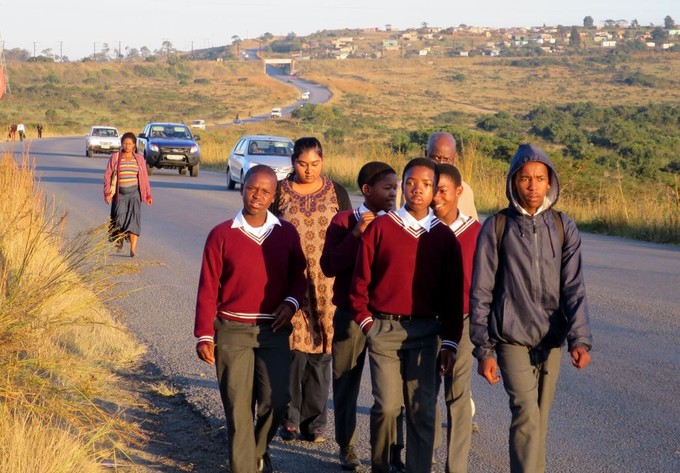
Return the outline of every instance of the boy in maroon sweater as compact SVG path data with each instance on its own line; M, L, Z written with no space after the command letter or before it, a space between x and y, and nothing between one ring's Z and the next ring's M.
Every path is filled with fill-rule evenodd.
M268 472L273 471L268 453L268 446L280 423L290 398L288 389L290 352L288 338L292 330L290 321L306 292L305 261L298 233L290 223L278 219L267 210L274 199L277 183L276 175L268 166L258 165L248 170L243 183L243 209L235 218L219 224L210 232L205 245L198 290L194 333L198 340L196 349L199 358L211 365L216 365L218 382L227 422L229 441L230 472L237 473ZM257 422L254 426L254 407L257 401Z
M358 176L358 185L364 197L364 202L358 209L339 212L334 216L327 230L325 242L320 262L322 270L327 277L335 277L333 288L333 303L337 307L333 318L334 334L332 351L333 361L333 396L335 420L335 438L340 448L339 456L342 469L354 470L361 464L354 451L357 403L366 351L366 337L352 319L349 296L350 287L361 237L368 226L378 215L382 215L394 207L397 191L397 175L394 169L384 162L369 162L362 167Z
M463 214L458 207L460 198L464 191L461 175L458 169L450 164L438 164L439 176L437 191L434 197L432 206L436 216L453 230L462 249L464 284L464 325L452 374L445 376L444 381L447 410L447 473L467 473L472 427L471 385L473 366L472 345L469 332L469 294L476 243L481 225L474 217Z
M433 452L436 396L436 366L439 336L442 341L440 356L440 376L451 372L462 330L463 312L463 268L461 250L454 233L435 217L430 207L437 184L438 173L434 161L424 158L415 158L406 165L402 179L405 206L376 219L364 232L358 254L350 295L350 299L354 320L367 336L374 402L370 416L372 473L390 473L390 447L396 442L396 420L402 405L406 406L407 433L406 448L406 468L409 473L430 472Z

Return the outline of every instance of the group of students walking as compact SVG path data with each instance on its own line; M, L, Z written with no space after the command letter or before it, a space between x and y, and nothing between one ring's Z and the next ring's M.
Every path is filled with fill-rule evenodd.
M470 391L474 355L478 361L478 372L492 384L502 379L511 404L510 471L538 473L545 470L545 443L549 414L559 370L561 346L566 342L575 367L584 368L590 361L591 337L581 263L580 238L572 219L552 209L560 193L557 174L546 154L530 144L520 146L509 168L507 183L508 208L479 225L472 193L455 166L456 141L446 132L431 136L425 157L409 160L401 177L386 163L370 162L362 167L357 180L365 202L352 210L345 188L323 176L323 150L316 138L297 139L292 157L293 174L279 184L272 169L259 165L248 170L242 186L243 208L235 217L216 226L207 236L199 281L194 332L198 358L215 366L227 424L231 473L274 472L268 448L277 431L283 440L324 441L329 387L333 386L335 433L341 468L354 471L361 463L355 452L357 404L363 367L368 353L374 403L370 412L371 471L378 473L431 471L433 452L441 437L436 400L443 376L447 413L447 472L467 472L473 418ZM405 203L397 209L399 190ZM406 447L405 464L400 451Z

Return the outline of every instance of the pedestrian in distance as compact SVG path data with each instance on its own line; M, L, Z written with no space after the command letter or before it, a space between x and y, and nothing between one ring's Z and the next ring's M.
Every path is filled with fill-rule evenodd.
M39 123L36 127L37 131L38 138L42 138L43 129L43 125Z
M125 132L121 138L121 151L112 154L108 161L104 177L104 194L105 202L111 205L109 233L109 240L116 243L116 249L121 252L125 240L130 242L130 257L135 257L137 250L138 239L141 233L141 201L146 202L149 207L153 202L146 164L144 157L136 152L136 135L131 132Z
M324 442L323 434L327 421L327 408L331 379L331 358L333 335L333 280L323 274L320 263L327 228L334 215L339 211L352 209L347 190L323 175L324 156L321 143L315 137L303 137L295 142L292 156L293 172L280 183L276 199L272 205L274 215L290 221L300 234L307 263L308 291L292 320L293 330L291 341L291 373L290 388L291 398L280 433L283 440L303 439L314 442Z
M26 135L25 134L25 127L23 123L20 123L16 125L16 130L19 135L20 141L24 141Z
M438 185L432 204L435 215L453 231L461 247L463 262L464 292L463 329L452 374L444 376L444 388L447 411L447 456L445 472L450 473L466 473L468 469L468 460L471 443L473 407L472 409L471 386L473 367L472 345L469 333L469 293L471 284L472 270L477 238L481 227L480 223L474 218L463 213L459 206L464 190L459 170L450 163L437 164L439 175ZM438 422L437 431L441 430Z
M230 471L234 473L274 472L268 448L279 426L290 398L288 389L290 359L289 336L292 331L290 320L298 309L306 292L305 261L298 233L291 224L275 217L268 209L276 193L277 179L273 169L263 165L256 165L247 172L242 189L243 208L235 217L218 225L209 233L205 245L198 288L194 334L197 338L196 352L201 360L215 367L227 424Z
M355 321L366 335L374 401L370 415L371 461L373 473L387 473L391 471L391 447L396 442L396 420L402 408L406 406L406 471L413 473L430 472L434 445L437 362L439 353L439 375L449 374L453 367L462 329L463 311L463 268L461 250L454 233L435 217L430 207L439 176L434 161L421 157L407 162L402 178L405 206L375 219L364 232L358 252L350 296L350 301Z
M334 329L332 352L333 399L335 423L335 439L339 447L339 458L342 469L355 470L361 464L355 452L356 438L355 432L356 424L357 404L366 352L366 337L352 319L349 296L350 287L361 237L366 229L378 216L383 215L394 208L397 191L397 175L395 170L386 163L374 161L364 165L359 172L357 182L365 201L357 209L338 212L331 221L326 233L325 241L320 262L322 270L327 277L334 277L332 302L336 307L333 323Z
M592 340L581 256L581 240L575 224L567 215L554 209L560 190L557 172L547 155L533 145L525 144L519 147L510 164L506 182L507 208L485 221L478 238L470 297L470 331L479 373L492 385L502 380L509 399L512 417L509 433L510 472L515 473L543 473L546 468L545 446L550 413L560 368L561 348L566 341L573 365L580 370L590 364Z

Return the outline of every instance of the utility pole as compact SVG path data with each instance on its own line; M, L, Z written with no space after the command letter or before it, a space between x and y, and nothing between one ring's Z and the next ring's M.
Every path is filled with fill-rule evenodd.
M194 57L194 42L192 39L191 44L191 58L193 61Z
M93 42L93 61L96 61L96 42Z
M122 59L121 41L119 39L118 44L119 45L118 52L118 61L121 61Z
M36 44L38 43L34 41L33 44L33 56L35 59L36 55Z
M63 63L63 41L59 41L60 47L60 63Z

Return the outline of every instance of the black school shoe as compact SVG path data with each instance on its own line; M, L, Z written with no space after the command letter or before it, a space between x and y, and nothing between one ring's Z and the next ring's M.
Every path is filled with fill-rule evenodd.
M279 435L283 441L289 441L298 440L300 437L300 433L296 428L292 427L281 426L279 431Z

